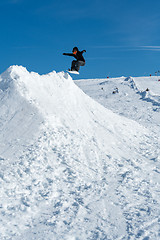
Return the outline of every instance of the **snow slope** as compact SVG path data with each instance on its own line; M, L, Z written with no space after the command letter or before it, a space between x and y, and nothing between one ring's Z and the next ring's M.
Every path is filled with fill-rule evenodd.
M130 77L126 78L126 77L115 78L105 79L100 79L80 80L75 82L79 87L83 89L83 91L107 108L111 109L114 112L127 117L134 120L155 132L155 133L160 131L160 81L158 81L160 77L135 77L134 78Z
M114 113L98 103L88 96L79 88L74 83L69 74L62 72L58 73L54 72L42 76L33 72L28 72L25 68L18 66L11 66L7 71L0 75L0 192L0 239L48 239L67 239L71 240L92 239L159 239L160 229L159 217L160 213L159 172L159 141L153 131L144 127L137 122Z

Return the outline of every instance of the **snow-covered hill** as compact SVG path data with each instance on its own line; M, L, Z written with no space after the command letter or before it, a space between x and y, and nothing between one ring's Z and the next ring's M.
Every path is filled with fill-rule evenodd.
M159 172L159 141L157 135L150 129L144 127L135 121L115 113L101 105L87 95L74 83L69 74L62 72L58 73L54 72L42 76L33 72L29 73L24 67L12 66L0 76L0 184L1 188L0 201L0 239L33 239L54 240L67 239L71 240L98 239L158 239L160 230L159 217L160 213Z
M112 110L114 112L127 117L134 120L155 132L159 133L160 129L160 76L154 76L152 77L133 77L135 78L130 77L126 78L126 77L115 78L105 79L100 79L80 80L75 82L79 87L83 89L83 91L107 108Z

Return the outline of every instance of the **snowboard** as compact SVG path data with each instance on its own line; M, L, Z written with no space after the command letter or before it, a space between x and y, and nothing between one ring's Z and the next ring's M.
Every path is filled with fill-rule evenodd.
M79 72L77 71L66 70L70 73L75 74L79 74Z

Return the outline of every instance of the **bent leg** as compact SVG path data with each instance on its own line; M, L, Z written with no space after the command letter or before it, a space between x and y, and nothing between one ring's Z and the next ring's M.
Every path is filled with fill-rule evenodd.
M77 62L78 61L74 60L73 59L71 67L71 71L72 71L76 70L76 64Z
M79 71L80 67L80 66L84 66L85 64L85 62L83 61L75 61L75 59L72 63L73 66L74 64L73 69L71 67L71 70L74 70ZM74 62L74 63L73 64L73 62Z

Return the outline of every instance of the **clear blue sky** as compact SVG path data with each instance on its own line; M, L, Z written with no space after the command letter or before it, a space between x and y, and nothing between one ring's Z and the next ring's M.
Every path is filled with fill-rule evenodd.
M50 72L51 70L60 71L68 69L73 58L61 55L64 52L71 52L73 47L76 46L81 50L86 49L84 55L86 59L86 66L81 68L79 78L96 78L109 76L113 77L120 76L139 76L153 74L160 69L160 0L59 0L0 0L0 73L7 69L11 65L16 64L25 66L30 71L35 71L41 74Z

